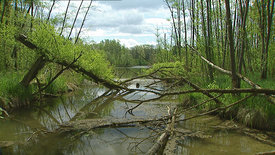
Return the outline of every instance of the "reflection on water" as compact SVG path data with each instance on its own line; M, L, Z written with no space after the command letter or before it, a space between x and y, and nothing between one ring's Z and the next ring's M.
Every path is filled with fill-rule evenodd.
M252 138L237 132L238 131L230 131L225 129L221 130L217 130L211 127L221 124L223 121L214 116L204 116L199 118L188 121L180 124L179 126L197 131L203 131L207 134L212 136L212 138L201 139L195 138L186 138L180 142L180 146L178 150L178 154L185 154L190 155L194 154L205 155L218 155L223 154L227 155L238 154L248 155L257 153L262 152L274 150L274 147L259 142Z
M146 127L134 128L108 128L94 130L81 136L76 133L72 133L69 135L56 135L40 137L34 141L30 140L35 138L34 133L39 130L53 130L58 128L58 124L72 120L84 119L103 118L108 117L121 118L125 117L125 111L130 108L136 105L135 103L129 103L115 99L115 95L111 95L107 97L100 97L107 89L90 84L75 92L55 99L48 99L39 106L35 106L14 112L10 120L0 120L0 143L4 141L16 144L9 147L2 148L4 154L115 154L119 155L130 154L143 154L149 149L157 135ZM240 133L224 130L216 130L210 127L223 121L212 116L205 116L200 118L181 123L179 126L185 128L197 131L203 131L212 136L212 138L202 139L187 137L185 139L178 141L179 145L177 150L177 154L247 154L252 154L263 151L268 151L273 150L271 146L263 144L247 136L241 135ZM166 105L176 105L175 101L164 100L166 101L161 101L146 103L134 110L135 116L144 116L159 117L167 114L167 110ZM131 99L147 99L157 97L155 94L142 92L128 95L124 98ZM129 88L135 88L136 83L140 84L139 89L147 89L145 86L155 81L142 79L138 79L129 84ZM128 69L121 69L117 72L128 74L131 69L131 74L141 70L136 68ZM164 89L162 85L156 83L155 87L158 89ZM127 114L126 117L133 117Z

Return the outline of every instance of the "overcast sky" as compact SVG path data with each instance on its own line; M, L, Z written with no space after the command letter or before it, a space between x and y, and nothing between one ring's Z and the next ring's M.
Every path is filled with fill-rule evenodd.
M81 37L98 42L105 39L118 39L123 44L128 47L144 44L156 44L156 38L155 34L158 27L162 33L168 31L170 26L169 22L167 20L169 17L169 11L162 0L132 0L110 1L105 0L99 1L93 1L92 7L87 17L83 30L82 29ZM64 13L67 5L68 1L59 1L55 6L53 14L60 13ZM70 16L74 18L81 0L75 1L71 1L71 7L69 8ZM82 14L79 15L76 27L80 27L85 11L89 4L89 1L85 0L82 6Z

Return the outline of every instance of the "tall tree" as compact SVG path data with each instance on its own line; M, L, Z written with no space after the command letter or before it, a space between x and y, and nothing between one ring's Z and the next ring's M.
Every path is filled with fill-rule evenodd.
M69 39L71 35L74 28L75 23L78 17L78 15L84 0L81 0L81 2L78 9L75 17L71 28L70 32L68 36Z
M84 24L88 13L90 9L92 2L92 0L90 0L90 2L85 14L83 19L82 22L81 26L76 38L75 42L76 44L79 38L79 36L83 27Z
M230 56L231 64L232 80L232 88L238 88L238 80L236 72L235 56L234 41L233 42L234 35L232 29L232 23L230 9L230 5L229 0L225 0L226 15L226 19L228 34L229 42Z
M256 2L259 14L259 24L261 37L262 43L262 47L261 45L262 50L261 67L262 71L261 76L262 79L266 79L267 78L268 64L268 51L270 36L272 28L272 24L274 22L272 21L274 9L274 0L272 0L272 3L271 5L271 0L268 0L266 5L266 1L265 0L261 0L261 3L259 3L259 0L256 0ZM267 20L266 18L267 16ZM267 33L266 31L267 29Z
M67 17L68 9L70 5L70 1L72 0L69 0L67 5L64 17L61 29L60 35L62 35L63 30L65 25L65 22Z
M249 8L249 0L247 0L244 2L243 0L239 0L239 4L240 12L239 10L241 17L241 26L240 30L241 38L240 36L241 41L240 52L238 67L238 71L241 75L242 71L242 67L244 64L244 55L245 49L247 46L247 40L246 25L246 21ZM240 87L241 81L238 77L238 87Z

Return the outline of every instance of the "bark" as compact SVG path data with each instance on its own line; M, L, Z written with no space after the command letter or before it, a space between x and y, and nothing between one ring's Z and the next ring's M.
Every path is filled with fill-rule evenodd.
M161 134L161 135L151 148L150 148L146 154L147 155L163 154L162 153L162 149L163 151L165 147L168 140L170 136L169 132L167 131L165 131L165 132Z
M270 151L268 152L262 152L255 154L258 155L274 155L275 153L275 151Z
M202 28L204 37L205 45L205 50L206 58L211 61L212 61L211 54L211 43L210 43L211 38L210 34L211 36L210 21L209 23L210 17L209 17L210 15L208 5L209 2L207 0L207 26L205 20L204 6L204 2L205 1L201 0L201 8L202 24ZM213 70L211 66L212 65L208 65L208 75L210 79L210 81L213 81L214 79L213 74Z
M241 42L239 62L238 69L238 73L241 74L242 74L242 67L244 64L244 58L243 58L244 56L245 48L247 45L247 41L246 37L247 39L246 28L246 21L249 8L249 0L246 0L245 6L241 6L244 4L242 4L242 0L239 0L240 9L241 15ZM241 81L238 77L238 87L239 89L241 85Z
M178 0L177 10L177 14L178 26L177 31L178 29L178 40L177 38L178 42L178 49L180 60L181 61L182 61L181 50L181 46L182 48L181 43L181 19L180 10L181 12L180 8L180 4L181 0Z
M165 0L166 3L169 9L171 15L172 21L172 29L174 30L175 36L175 41L177 49L177 55L178 53L181 58L179 48L180 44L179 46L179 40L177 39L179 39L177 30L176 23L175 21L173 8L171 7L168 1L169 0ZM171 38L172 40L172 37Z
M86 17L90 9L91 3L92 5L92 0L91 0L86 12L83 20L79 31L76 38L75 43L76 45L77 42L82 29L86 19Z
M185 50L185 54L186 64L185 64L187 68L189 68L188 65L188 59L187 44L187 27L185 13L185 4L184 0L182 2L182 10L183 14L184 28L184 32L185 30L184 34L185 34L184 38L185 38L184 42ZM192 32L192 36L193 38L193 34Z
M56 1L54 0L53 1L52 5L48 14L47 21L50 19L51 13Z
M75 131L89 131L93 129L100 128L118 127L133 126L133 127L140 124L151 122L157 122L159 123L162 119L166 120L168 119L167 115L166 117L155 119L157 118L145 118L135 117L130 119L124 118L114 118L92 119L87 119L75 121L68 122L60 125L60 128L55 131L61 133Z
M257 4L260 17L260 28L262 43L262 60L261 64L262 68L261 78L264 79L268 78L267 77L268 67L268 50L270 37L272 26L273 21L272 21L274 9L274 0L272 0L272 3L270 7L270 4L271 0L268 1L267 8L267 27L266 24L265 18L266 16L266 5L264 0L262 0L261 8L259 5L257 0ZM264 31L267 29L267 32Z
M229 42L230 56L231 64L232 80L232 88L238 88L238 80L236 72L235 54L234 43L233 39L234 37L232 29L232 23L231 18L230 7L229 0L225 0L226 16L227 26Z
M173 134L176 118L176 113L177 109L176 108L172 115L170 109L168 112L171 118L170 120L169 118L169 122L171 123L168 123L165 130L160 136L158 139L153 145L147 152L146 155L152 155L159 154L163 154L163 152L167 143L168 140L171 134L172 136Z
M67 14L70 3L71 0L69 0L66 8L65 15L63 21L61 30L60 34L61 36L65 25L66 17L67 19Z
M20 82L24 87L28 87L31 81L36 77L38 73L45 65L46 61L45 56L44 57L43 55L39 57L31 67L27 73L24 77L22 81Z
M6 9L6 2L7 4L6 0L3 0L3 5L1 17L1 23L3 23L3 21ZM2 4L2 2L0 3ZM2 5L0 6L2 7Z
M82 0L78 9L76 15L74 19L73 24L71 28L70 33L69 32L68 38L70 38L72 32L76 21L80 10L84 0Z

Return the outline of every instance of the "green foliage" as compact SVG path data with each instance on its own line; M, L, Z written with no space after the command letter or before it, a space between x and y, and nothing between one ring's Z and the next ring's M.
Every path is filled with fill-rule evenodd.
M178 61L174 62L172 62L158 63L153 65L147 72L147 73L151 73L156 71L160 69L161 69L162 72L158 72L159 76L163 77L167 77L168 75L173 76L182 76L186 75L186 71L182 62Z
M61 76L63 75L59 76L55 81L52 81L54 82L50 84L45 91L46 92L52 94L57 94L61 92L66 92L68 88L67 87L66 82L67 84L67 78L66 80L65 76ZM49 82L51 80L50 76L47 80Z
M82 55L75 64L78 65L88 71L92 72L98 76L105 79L110 79L113 77L111 68L108 62L105 58L101 51L96 50L92 50L88 45L82 44L75 44L68 40L58 35L53 26L45 24L34 24L35 31L31 33L30 40L42 50L37 51L41 54L46 55L51 61L62 62L66 62L69 64L75 60L80 54Z
M23 100L31 98L31 95L33 91L33 86L28 86L30 87L26 88L20 84L20 81L22 77L22 74L16 73L0 73L0 96L4 98L17 98L21 100Z
M126 48L125 46L121 45L119 41L115 40L109 40L107 39L97 44L92 44L93 48L101 50L106 54L106 58L109 60L112 65L121 67L123 66L130 67L128 66L147 65L151 65L155 60L154 56L155 58L156 49L151 45L138 45L131 48Z

